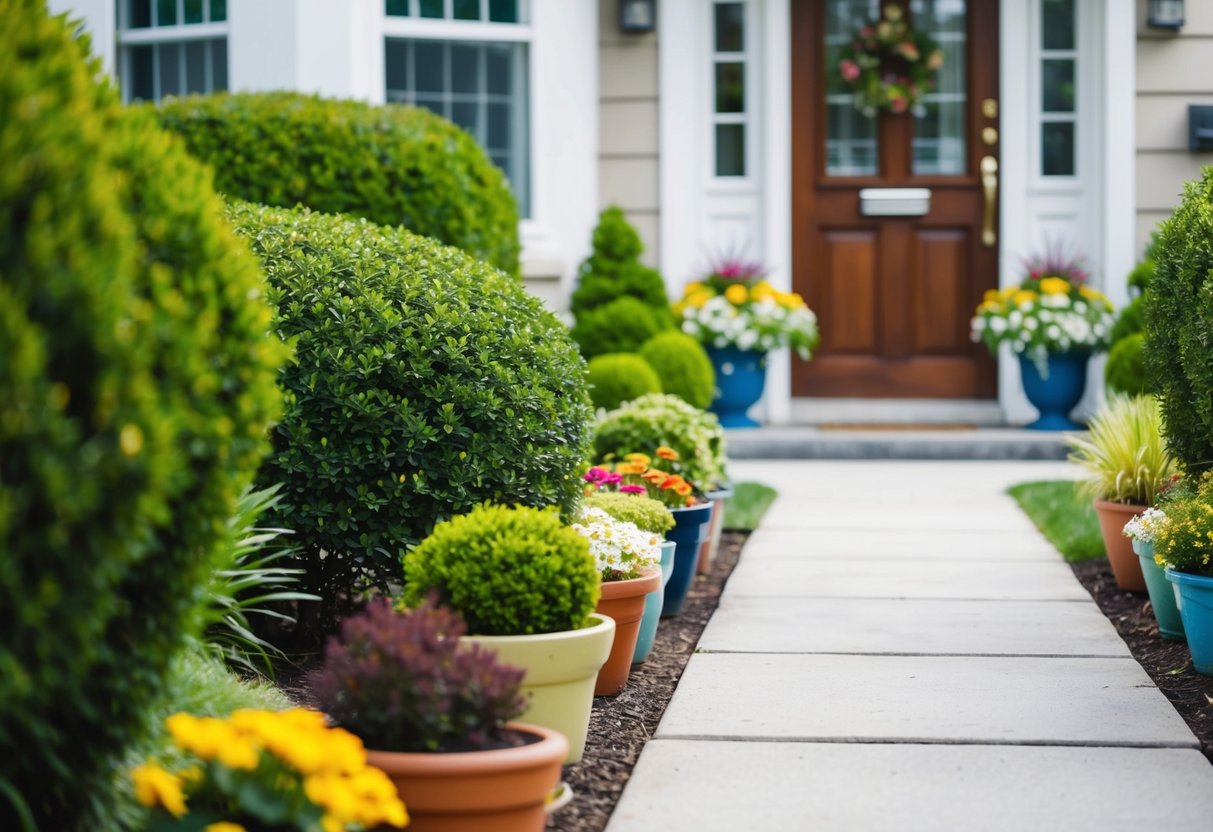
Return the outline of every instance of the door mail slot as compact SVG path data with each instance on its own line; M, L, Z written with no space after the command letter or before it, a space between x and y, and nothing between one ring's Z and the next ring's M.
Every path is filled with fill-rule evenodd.
M925 188L868 188L859 190L860 211L863 216L924 216L930 211L931 190Z

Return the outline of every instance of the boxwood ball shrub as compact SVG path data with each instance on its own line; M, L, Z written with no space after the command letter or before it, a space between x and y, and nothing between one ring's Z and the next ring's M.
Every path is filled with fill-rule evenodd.
M437 525L430 536L406 555L402 601L408 607L417 608L430 598L461 613L466 623L468 633L475 635L520 635L567 631L585 626L598 601L600 590L598 570L587 539L563 522L557 510L485 504Z
M655 335L640 347L640 354L656 372L661 382L661 392L677 395L696 408L705 409L710 405L714 395L715 371L705 349L698 339L676 329Z
M427 536L436 524L487 500L572 509L580 495L576 473L587 451L591 413L584 364L562 323L514 279L457 250L404 231L344 217L242 204L231 207L230 216L263 262L278 312L277 333L295 345L295 359L278 378L285 395L285 413L272 434L273 450L259 472L260 485L282 482L282 501L267 521L294 530L304 576L300 589L322 596L319 625L328 625L351 606L353 595L370 586L385 591L399 576L402 554Z
M654 308L631 296L624 296L585 312L579 316L572 329L572 334L582 353L587 359L610 353L634 352L644 343L658 333L672 329L673 323L667 310Z
M1143 333L1138 332L1126 336L1114 343L1109 351L1105 368L1105 382L1110 391L1134 395L1153 391L1147 375L1144 360L1144 347L1145 337Z
M1147 374L1161 396L1164 432L1169 448L1185 466L1195 472L1213 466L1213 351L1209 347L1209 333L1213 325L1213 284L1209 283L1213 265L1213 168L1205 168L1202 180L1186 184L1182 202L1171 217L1162 224L1154 251L1156 270L1145 296L1145 359Z
M208 172L151 121L126 111L62 19L51 19L37 0L0 0L0 263L0 737L0 829L21 829L18 802L42 830L111 829L116 771L125 751L146 737L148 712L158 697L174 656L194 630L197 593L224 542L226 520L266 449L265 432L280 403L273 377L284 349L269 333L270 313L257 263L226 224Z
M676 396L669 394L648 394L600 416L594 427L593 449L596 460L603 460L609 455L618 460L630 453L642 453L652 456L659 446L668 446L678 454L681 473L702 491L714 489L723 482L725 463L725 435L715 414L698 409Z
M674 527L675 521L669 509L661 502L641 494L631 494L607 491L598 491L585 497L582 506L601 509L617 520L633 523L640 529L657 534L663 534Z
M617 408L623 403L648 393L662 391L661 381L655 371L645 359L636 353L611 353L593 357L588 363L588 379L590 396L594 407L610 410Z
M512 274L518 272L518 207L507 180L471 135L427 109L393 105L375 106L352 100L331 100L290 92L196 95L165 101L155 109L163 126L183 136L191 152L214 167L217 189L235 198L289 208L300 203L320 212L354 214L381 225L400 226L459 248Z

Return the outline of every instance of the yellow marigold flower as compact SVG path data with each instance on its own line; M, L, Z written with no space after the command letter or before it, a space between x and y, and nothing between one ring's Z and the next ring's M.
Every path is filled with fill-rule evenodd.
M711 291L701 290L687 296L684 301L686 305L695 308L702 308L714 295Z
M675 492L681 496L689 496L693 490L691 485L685 482L683 482L675 487Z
M652 469L641 472L642 478L653 483L664 479L667 475L666 473L655 469Z
M750 298L758 302L776 298L776 292L767 281L760 281L751 287L750 292Z
M651 457L645 454L637 452L627 454L624 458L626 461L631 462L641 463L647 466L647 465L651 464Z
M636 462L624 462L616 466L616 473L623 475L644 475L647 469L647 465Z
M1038 296L1037 293L1030 290L1020 290L1015 292L1013 298L1015 305L1020 305L1037 300Z
M139 803L148 807L162 807L178 818L185 814L186 807L181 778L152 763L146 763L132 770L131 777L134 786L135 796Z
M327 814L321 817L321 824L323 832L344 832L345 828L345 823L336 817Z
M999 291L992 289L985 291L983 295L983 302L989 303L992 302L997 302L1000 298Z
M661 446L656 449L656 455L660 458L665 460L676 461L679 457L678 453L672 448L665 446Z
M1044 277L1040 282L1040 289L1042 293L1049 295L1055 295L1068 294L1070 290L1070 283L1061 277Z
M1081 285L1079 288L1079 292L1082 297L1089 300L1095 300L1102 299L1105 297L1103 293L1087 285Z
M215 822L204 827L204 832L247 832L246 828L242 825L236 823L225 821Z
M1009 286L999 291L999 297L1004 301L1012 298L1020 290L1019 286Z
M725 296L728 301L735 306L738 306L745 303L749 297L749 293L744 285L735 283L729 286L725 291Z
M697 292L703 291L705 287L703 283L698 281L694 281L687 284L684 288L684 297L688 296Z

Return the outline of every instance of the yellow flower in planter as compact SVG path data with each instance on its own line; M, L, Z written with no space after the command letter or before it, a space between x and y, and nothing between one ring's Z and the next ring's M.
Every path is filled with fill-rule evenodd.
M733 284L728 287L724 293L727 300L735 306L743 305L749 298L749 293L744 284Z
M180 817L185 814L186 810L182 778L167 771L154 763L146 763L135 768L131 773L136 798L140 804L149 807L162 807L175 817Z
M1070 290L1070 283L1061 277L1046 277L1041 280L1039 284L1041 292L1048 295L1059 295L1068 294Z
M1038 293L1028 290L1020 290L1015 292L1013 299L1015 305L1020 306L1030 303L1038 299Z

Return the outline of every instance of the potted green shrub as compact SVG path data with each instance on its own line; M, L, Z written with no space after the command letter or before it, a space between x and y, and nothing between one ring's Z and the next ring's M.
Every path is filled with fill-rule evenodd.
M527 706L519 689L525 670L500 664L493 652L475 645L460 645L465 626L457 614L428 602L409 613L398 613L382 598L343 622L340 638L329 638L323 664L309 676L309 685L319 707L338 724L368 745L367 762L389 775L409 811L411 830L491 829L506 832L537 832L545 826L547 797L557 785L568 746L565 736L549 728L512 722Z
M583 506L601 509L617 519L632 523L642 530L664 537L674 526L675 521L672 512L660 502L645 495L643 487L635 486L632 493L608 490L593 490L599 488L608 489L620 482L621 477L596 466L588 470L585 477L591 491L583 501ZM661 587L647 594L632 660L633 664L645 661L652 650L663 605L664 592L673 572L676 542L662 539L661 547Z
M1107 554L1119 587L1131 591L1145 591L1146 587L1138 559L1122 532L1128 521L1155 503L1161 486L1170 480L1176 469L1176 463L1163 440L1159 402L1154 396L1119 397L1115 395L1091 420L1088 435L1067 436L1065 441L1072 449L1069 459L1087 471L1087 477L1080 486L1081 491L1093 498Z
M1183 489L1179 496L1168 499L1165 506L1166 517L1154 532L1155 559L1165 567L1166 578L1174 584L1183 628L1196 672L1213 676L1213 474L1205 472L1194 490Z
M587 379L591 400L595 407L611 411L625 403L646 394L662 391L661 381L654 370L644 358L637 353L606 353L593 357L587 363Z
M530 706L520 716L521 720L559 730L569 739L569 763L579 760L583 751L597 673L608 658L616 627L611 618L593 612L601 594L598 570L587 540L563 522L558 511L485 504L436 525L432 533L406 555L402 600L406 607L418 607L434 592L439 602L461 613L469 633L463 640L497 650L502 661L526 669L522 690L530 697Z

